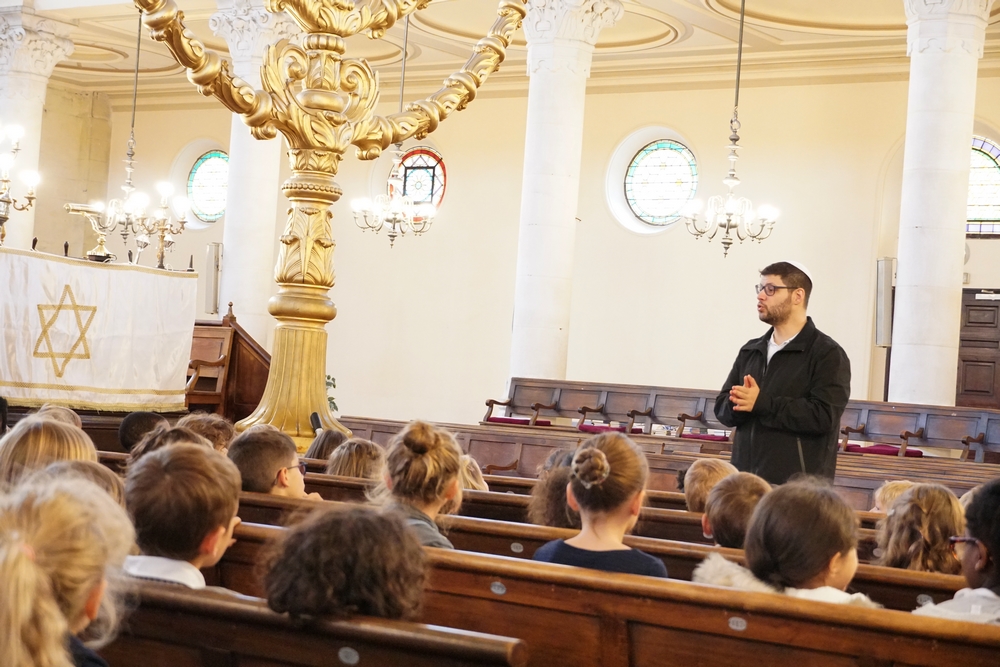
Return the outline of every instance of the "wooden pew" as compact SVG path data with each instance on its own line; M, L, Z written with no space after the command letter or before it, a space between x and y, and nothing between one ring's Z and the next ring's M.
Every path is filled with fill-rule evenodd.
M437 521L457 548L494 553L493 549L501 548L500 554L508 555L508 548L515 556L530 558L536 549L547 541L572 536L576 531L561 533L551 528L508 520L488 519L470 516L440 516ZM633 546L632 541L647 538L653 541L668 541L709 546L713 543L702 534L700 514L643 508L635 534L626 537L626 543ZM243 522L279 526L290 525L300 520L303 515L323 506L321 502L310 500L301 500L254 493L241 493L238 513ZM861 562L871 562L877 545L875 531L868 529L859 529L858 557ZM491 494L514 500L518 497L502 494ZM471 494L484 494L487 492L467 492Z
M628 432L634 423L642 423L642 433L651 433L653 425L668 427L674 434L681 434L686 425L729 431L714 416L714 405L718 390L709 390L524 378L511 378L507 400L486 400L488 411L482 422L534 426L543 418L584 421L592 415L606 422L625 425ZM977 408L850 400L841 420L844 447L849 439L872 443L884 443L898 447L899 456L904 456L907 448L917 446L960 449L963 460L972 452L976 461L983 463L986 453L1000 457L1000 410ZM497 406L505 407L505 417L497 417L492 414Z
M624 612L625 607L645 608L649 603L645 595L631 596L628 586L609 586L631 600L623 607L606 607L606 600L590 597L594 590L588 583L575 592L562 585L567 582L621 582L618 575L539 563L521 564L510 558L434 549L428 549L431 566L428 609L435 610L425 620L439 618L433 615L442 611L433 596L444 591L456 596L454 614L508 614L501 610L487 611L466 599L471 594L483 600L508 601L513 590L508 582L521 579L521 573L559 573L558 577L546 575L530 578L539 585L530 595L540 595L539 602L559 608L615 609L614 616ZM892 609L908 611L927 598L938 601L950 598L964 583L961 577L923 573L860 565L851 589L863 592ZM267 544L281 534L283 529L268 526L240 525L235 532L236 542L215 567L205 570L207 581L250 595L261 593L261 556ZM679 588L671 571L672 580L664 580L628 577L659 593L684 591L693 599L725 589L689 584L687 589ZM714 550L728 558L739 560L739 551L677 544L675 559L683 559L682 548L690 549L687 559L698 562ZM510 610L509 622L533 625L530 615L521 617L519 610ZM766 596L778 607L799 602L786 598ZM544 623L548 631L560 636L570 628ZM533 661L536 656L536 638L526 638ZM443 580L453 575L463 582L463 586L452 586ZM545 585L563 589L558 597L544 591ZM845 610L854 608L811 603L832 610ZM464 622L448 618L448 622L472 629ZM904 664L940 664L944 663L907 662ZM745 594L725 591L731 597ZM751 664L781 664L785 663L752 662ZM527 600L518 593L512 598ZM902 616L890 613L901 622ZM806 664L841 664L807 662ZM706 664L695 660L693 664ZM505 632L517 632L509 628Z
M114 642L100 651L112 667L132 667L139 665L181 667L216 667L241 665L247 667L311 667L332 664L396 667L401 665L425 667L491 665L523 666L527 664L527 648L524 641L416 623L369 618L301 623L270 611L264 601L147 582L138 584L139 605L126 620L122 632Z

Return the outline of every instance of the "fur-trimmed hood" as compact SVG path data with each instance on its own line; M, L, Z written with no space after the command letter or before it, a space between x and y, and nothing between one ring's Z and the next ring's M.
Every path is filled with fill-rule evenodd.
M728 587L751 592L764 592L784 594L796 598L873 608L882 608L880 605L861 593L850 594L828 586L812 589L787 588L782 591L756 578L750 570L726 559L720 554L714 553L709 556L693 571L692 582Z

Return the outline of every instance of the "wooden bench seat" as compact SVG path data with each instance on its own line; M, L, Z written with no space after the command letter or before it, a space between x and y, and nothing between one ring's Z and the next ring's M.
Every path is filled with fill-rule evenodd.
M526 666L528 649L523 641L466 631L408 622L368 618L300 623L270 611L263 601L142 581L138 586L139 605L126 620L116 641L99 651L112 667L167 667L313 667L336 664L391 667L407 666L450 667L488 665Z
M515 567L514 559L428 548L431 567L429 591L433 600L433 592L441 590L442 580L453 573L468 572L464 567L472 565L478 576L457 575L466 582L467 592L494 600L508 599L505 594L510 591L505 571L562 572L572 581L615 581L620 576L534 562ZM861 565L851 589L863 592L892 609L909 611L925 600L941 601L949 598L965 584L962 577L924 573ZM259 564L269 541L280 535L283 528L247 524L236 527L237 542L227 552L219 564L205 571L207 580L248 595L260 594L261 589ZM660 545L662 549L674 548L674 562L688 561L696 565L708 554L716 551L733 560L740 561L741 553L735 550L714 549L695 545ZM559 604L589 606L593 609L599 608L603 601L588 598L591 590L586 585L583 590L562 592L566 599ZM671 580L628 577L634 581L640 580L659 591L678 590L675 582L684 581L671 570ZM694 599L700 594L722 589L689 584L693 588L687 589ZM642 607L648 603L645 599L632 599L631 606ZM461 615L465 599L455 601L457 614ZM774 596L773 600L780 605L796 601ZM648 545L653 540L648 540L636 547L655 553ZM535 656L535 644L526 638L533 660ZM534 578L542 589L548 577ZM491 589L492 595L482 596L477 592ZM541 600L553 601L552 595L542 594ZM560 633L559 628L548 626L551 632ZM482 611L474 607L464 613ZM620 592L624 595L629 588L621 587ZM511 620L519 618L514 610ZM687 568L687 580L693 567ZM831 609L850 609L838 606ZM559 585L554 578L551 585ZM449 592L456 590L448 585Z

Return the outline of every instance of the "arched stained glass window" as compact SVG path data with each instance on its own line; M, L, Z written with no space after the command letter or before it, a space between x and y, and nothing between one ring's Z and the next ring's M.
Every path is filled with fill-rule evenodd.
M212 150L201 155L194 164L189 174L187 186L187 194L192 211L196 217L205 222L214 222L223 216L226 207L228 174L228 155L220 150Z
M624 181L625 198L634 215L647 224L657 226L667 225L679 219L682 208L696 195L698 176L696 160L692 152L685 146L677 141L664 139L647 144L632 159L627 169Z
M986 138L974 135L972 144L970 177L967 214L967 234L972 236L985 235L1000 235L1000 146Z
M439 208L443 200L446 187L446 171L443 158L437 151L425 146L421 146L410 149L403 155L401 164L403 171L403 196L410 196L415 205L426 204L432 204L435 208Z

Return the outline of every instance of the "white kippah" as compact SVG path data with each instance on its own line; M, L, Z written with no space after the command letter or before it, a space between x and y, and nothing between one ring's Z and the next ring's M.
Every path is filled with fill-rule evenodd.
M794 261L788 260L784 260L789 264L793 266L799 270L808 277L812 284L813 280L811 273L807 267L801 263Z

